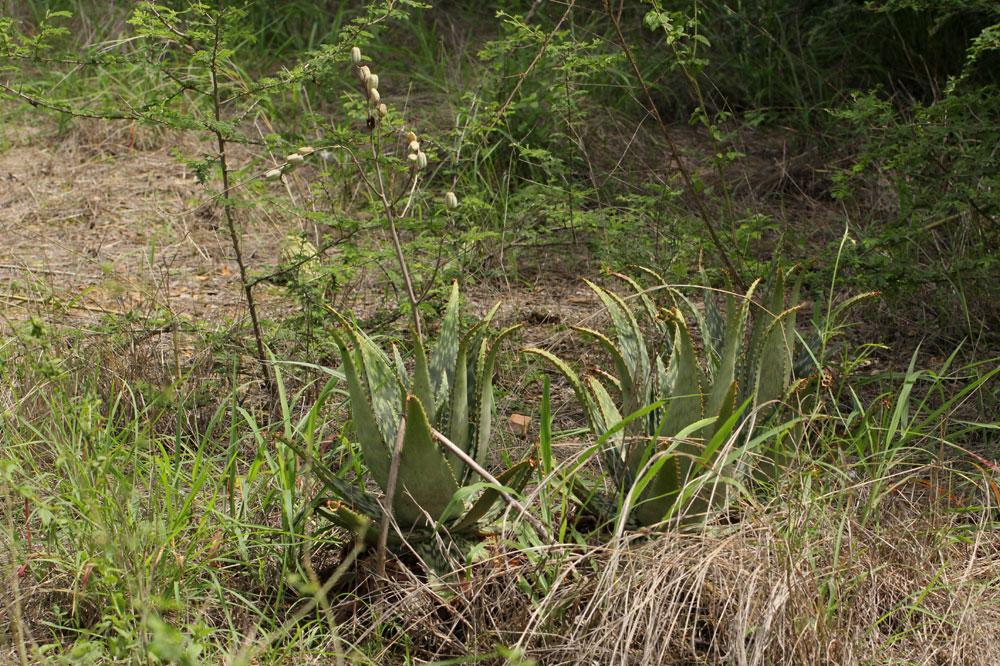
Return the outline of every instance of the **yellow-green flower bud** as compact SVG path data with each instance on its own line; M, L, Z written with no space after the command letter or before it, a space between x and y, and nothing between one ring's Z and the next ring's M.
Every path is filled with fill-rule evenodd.
M387 114L387 108L386 104L382 103L378 105L378 112L380 117L385 117Z
M417 138L416 134L412 131L408 131L405 133L405 137L408 143L414 142Z
M446 207L452 210L456 209L458 205L458 201L456 196L453 191L448 191L445 196L445 203Z
M418 156L416 153L412 153L408 155L408 160L411 162L416 163L418 160Z
M313 147L309 146L303 146L298 149L298 154L304 157L310 155L315 151Z
M362 55L359 47L356 46L351 48L351 59L352 63L356 66L360 65Z
M370 98L374 104L378 104L381 98L379 92L376 88L371 88L369 91Z
M426 168L427 164L427 155L421 151L416 154L417 156L417 166L420 170Z
M410 152L416 153L420 151L420 143L414 140L411 140L408 146Z
M265 173L265 180L272 182L278 180L280 177L282 172L280 168L276 168L270 170Z
M304 162L304 156L298 153L293 153L286 156L286 162L296 167Z
M371 74L370 70L368 66L361 66L358 70L358 75L362 83L366 83L368 78Z
M366 80L366 84L368 88L379 88L379 78L377 74L371 73Z

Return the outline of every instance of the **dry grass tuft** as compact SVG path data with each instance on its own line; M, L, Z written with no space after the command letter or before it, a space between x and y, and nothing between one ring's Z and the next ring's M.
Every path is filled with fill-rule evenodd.
M896 506L878 525L863 525L856 516L831 502L818 506L788 506L752 513L725 535L669 535L656 540L591 551L572 564L579 575L544 599L520 641L545 663L614 665L716 663L747 665L782 664L941 663L996 664L993 637L1000 635L999 538L995 532L948 523L931 526L925 513Z

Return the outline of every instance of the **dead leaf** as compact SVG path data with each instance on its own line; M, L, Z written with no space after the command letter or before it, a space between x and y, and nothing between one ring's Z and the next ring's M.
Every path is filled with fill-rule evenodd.
M520 434L523 437L527 436L529 427L531 423L531 417L524 415L515 413L510 415L509 421L514 430Z

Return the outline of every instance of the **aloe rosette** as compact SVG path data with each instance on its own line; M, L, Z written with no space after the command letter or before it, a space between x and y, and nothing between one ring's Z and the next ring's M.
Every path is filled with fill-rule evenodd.
M370 478L392 500L391 513L401 532L389 534L389 546L400 551L404 540L436 571L450 570L449 558L463 555L488 532L499 510L500 489L485 485L474 470L450 450L441 447L434 432L444 435L480 466L485 466L491 436L494 365L503 340L519 327L510 327L491 337L485 332L497 308L461 336L459 330L459 290L456 282L452 288L433 351L428 358L419 336L415 336L411 375L397 349L393 348L392 359L365 333L341 318L342 330L332 334L342 356L342 370L347 382L352 418L362 456ZM366 541L376 544L384 503L368 490L338 476L304 450L326 490L311 506L337 525L361 531ZM520 491L532 471L529 460L516 465L496 478L509 489ZM393 493L389 493L390 468L398 437L401 437L398 470ZM469 499L485 486L474 502Z
M773 446L766 451L746 452L745 445L751 438L746 422L751 414L758 423L767 418L815 364L817 337L796 358L796 316L801 279L794 279L794 271L773 270L769 288L759 304L753 299L762 282L758 279L741 299L727 293L722 303L707 297L703 313L679 291L661 286L669 302L667 307L657 307L647 290L630 277L619 275L635 289L635 310L618 294L588 282L610 315L614 336L580 326L573 329L596 342L611 358L611 367L583 379L565 362L544 349L525 350L549 361L568 381L588 417L591 434L601 439L604 464L614 481L617 497L608 497L573 477L574 493L591 509L609 519L620 515L625 506L625 525L631 529L655 525L670 517L685 522L701 521L724 502L729 484L749 475L770 478L783 463L781 449ZM652 354L635 312L643 313L657 329L666 349ZM695 349L688 317L701 328L702 351ZM789 304L785 304L785 286L791 281Z

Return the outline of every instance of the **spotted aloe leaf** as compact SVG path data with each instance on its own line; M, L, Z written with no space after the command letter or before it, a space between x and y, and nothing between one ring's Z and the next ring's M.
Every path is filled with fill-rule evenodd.
M642 332L630 310L621 297L590 282L585 280L588 285L598 296L607 310L610 316L617 335L620 352L630 370L633 380L645 380L649 375L649 357Z
M457 281L454 280L438 336L437 342L431 355L429 369L430 391L433 398L433 405L425 401L425 409L433 419L437 411L446 402L456 373L456 363L459 347L459 290Z
M332 335L341 352L344 374L347 380L351 404L351 412L365 464L376 483L383 488L387 486L391 453L379 428L374 409L362 382L354 355L348 348L340 335L335 332Z
M751 286L736 315L730 319L721 348L721 357L713 378L713 385L706 406L706 415L717 415L722 407L724 398L730 390L730 386L737 378L737 362L739 355L742 350L750 304L757 282Z
M433 385L425 351L419 336L414 336L414 369L411 390L412 394L420 400L426 411L433 418L437 411Z
M456 358L456 371L453 385L451 407L448 415L450 423L449 431L450 439L462 450L468 452L472 435L472 424L470 420L470 413L467 364L467 343L463 340ZM449 463L458 479L462 480L465 476L466 464L453 452L449 450L445 453Z

